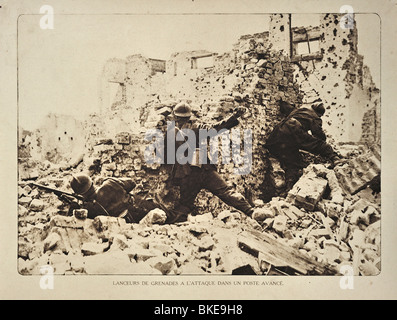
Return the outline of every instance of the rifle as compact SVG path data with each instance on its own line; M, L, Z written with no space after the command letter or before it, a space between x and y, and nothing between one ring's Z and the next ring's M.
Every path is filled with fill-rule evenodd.
M30 184L37 187L37 188L45 190L45 191L53 193L58 196L58 198L67 202L70 204L72 202L71 197L76 199L79 200L83 201L84 199L82 196L74 193L70 193L66 192L56 189L52 188L39 184L33 182Z

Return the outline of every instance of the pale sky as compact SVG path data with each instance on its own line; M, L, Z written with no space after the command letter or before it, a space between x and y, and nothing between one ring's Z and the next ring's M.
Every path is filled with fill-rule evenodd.
M230 51L241 35L268 31L269 15L250 14L230 15L122 15L54 15L54 29L41 30L40 25L41 15L24 15L19 18L18 31L19 101L19 123L23 128L31 130L37 127L48 112L71 114L76 116L98 111L98 78L106 60L113 57L124 58L133 54L141 54L149 58L168 59L173 52L203 49L219 53ZM379 18L375 15L356 15L359 33L366 35L359 38L360 49L377 82L378 74L372 70L379 71L379 46L373 46L379 36ZM293 15L293 24L311 25L319 21L317 15Z

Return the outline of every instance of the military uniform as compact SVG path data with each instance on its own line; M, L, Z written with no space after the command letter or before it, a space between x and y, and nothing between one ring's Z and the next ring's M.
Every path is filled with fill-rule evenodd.
M156 207L153 201L142 195L136 195L132 196L130 193L136 186L135 182L129 178L106 178L99 188L85 199L82 204L73 203L70 207L70 211L77 209L87 209L88 213L88 218L92 219L98 216L104 215L124 218L129 223L138 223L148 212Z
M173 211L173 216L168 219L169 223L186 220L188 213L194 212L194 202L198 194L202 189L206 189L219 198L224 202L250 216L254 210L244 197L244 196L232 190L218 173L215 164L210 163L207 152L205 155L207 161L201 161L202 165L197 161L199 152L199 134L200 130L209 130L214 129L218 132L223 129L230 129L239 123L236 115L233 115L228 118L213 125L202 124L191 120L187 121L181 128L175 128L175 135L182 129L191 129L195 134L196 138L196 146L190 146L196 150L193 153L193 158L188 163L184 164L178 163L178 158L172 165L170 179L173 184L180 187L180 198ZM175 141L176 150L186 141Z
M326 141L326 136L322 128L322 121L320 116L311 108L298 108L290 113L287 118L277 125L266 141L266 146L271 154L278 158L286 173L286 178L287 188L291 187L299 178L305 165L301 154L298 150L304 150L317 155L332 159L338 156L333 149ZM311 134L307 133L310 129Z

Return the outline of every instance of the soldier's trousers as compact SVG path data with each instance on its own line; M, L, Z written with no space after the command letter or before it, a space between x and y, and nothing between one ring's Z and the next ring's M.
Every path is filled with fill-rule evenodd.
M215 170L209 170L202 168L192 167L192 172L187 176L179 180L178 184L180 187L180 198L179 203L176 209L178 210L183 220L183 215L187 216L188 213L194 210L194 203L198 194L202 189L206 189L219 198L228 205L248 215L252 214L253 209L243 195L234 191Z
M134 195L132 203L130 207L129 208L129 213L128 217L127 222L132 223L139 223L139 221L143 219L150 211L158 207L157 205L150 196L143 194L137 194L139 195Z
M289 191L292 187L299 179L303 172L305 165L304 161L299 149L289 146L285 144L280 144L268 148L271 154L279 160L282 167L285 172L285 183L286 181L285 191Z

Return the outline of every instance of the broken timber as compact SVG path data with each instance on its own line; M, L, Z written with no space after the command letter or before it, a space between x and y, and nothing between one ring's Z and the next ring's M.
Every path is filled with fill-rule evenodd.
M238 246L244 251L257 257L261 254L261 259L274 266L274 267L287 268L295 269L298 274L305 275L335 275L339 274L338 270L331 266L316 261L312 258L303 255L297 250L272 238L264 233L253 230L245 231L240 234L238 238Z

